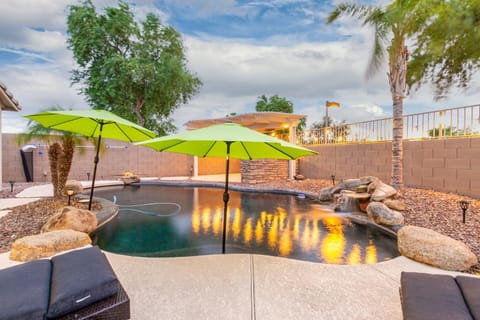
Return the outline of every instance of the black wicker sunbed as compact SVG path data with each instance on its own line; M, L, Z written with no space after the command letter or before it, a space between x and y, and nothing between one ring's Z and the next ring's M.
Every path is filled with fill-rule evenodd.
M458 276L454 277L449 275L432 274L409 272L402 272L400 292L404 320L469 320L473 319L480 320L480 277Z
M29 262L6 269L0 270L0 300L2 304L0 311L0 320L71 319L110 319L121 320L130 318L130 302L127 294L119 282L107 259L98 247L90 247L55 256L51 260L43 259Z

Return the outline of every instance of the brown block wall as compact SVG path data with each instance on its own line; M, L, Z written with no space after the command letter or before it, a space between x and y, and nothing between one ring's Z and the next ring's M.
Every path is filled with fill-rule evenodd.
M329 179L333 174L337 180L370 175L376 176L385 181L390 181L391 159L391 143L379 143L377 144L368 144L356 145L358 144L342 145L314 146L309 148L316 151L320 154L313 156L301 158L298 162L300 173L308 178Z
M480 198L480 137L472 137L441 140L432 140L404 141L404 182L406 186L460 194ZM300 158L299 163L299 172L308 178L330 179L331 174L336 174L336 179L344 179L370 175L376 176L387 182L391 182L391 142L366 144L348 145L315 146L310 148L320 153L316 156Z
M126 142L105 139L104 147L100 152L96 179L114 179L128 171L146 177L183 176L191 175L190 169L193 165L193 156L155 151L147 147L135 146ZM17 145L17 134L4 134L2 163L3 167L3 181L14 180L20 182L26 182L19 151L21 146ZM95 151L93 145L87 143L83 146L76 147L69 179L82 180L87 180L87 173L90 173L90 180L93 174ZM33 144L38 147L33 151L34 177L34 182L50 182L50 170L48 158L48 150L44 141L32 141L28 144Z
M471 137L439 140L404 141L404 182L406 186L456 193L480 198L480 137ZM376 176L389 183L391 179L391 142L380 143L314 146L310 148L320 153L315 156L301 158L298 162L298 172L308 178L329 179L333 173L337 180L370 175ZM157 152L151 149L113 140L105 140L106 149L101 150L97 173L97 179L113 179L127 171L144 176L160 177L169 176L190 176L194 157L180 154ZM242 181L252 183L276 180L284 180L288 178L288 161L270 160L239 161L231 158L230 172L242 172ZM2 151L3 183L12 180L23 183L25 180L16 134L4 134ZM92 145L76 148L73 164L69 178L79 180L87 180L86 172L90 172L90 179L93 172L94 150ZM50 172L47 149L44 141L32 141L38 148L33 150L34 166L34 182L50 182ZM210 174L225 173L225 159L199 158L199 174Z

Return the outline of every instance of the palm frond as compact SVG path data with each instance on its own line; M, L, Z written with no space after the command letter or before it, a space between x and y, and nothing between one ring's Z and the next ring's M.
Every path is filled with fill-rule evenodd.
M363 19L368 16L374 7L369 6L365 5L360 5L355 3L349 2L343 2L338 5L330 14L327 18L326 24L330 24L337 20L341 16L345 16L345 15L360 19Z
M327 25L337 20L340 16L347 15L356 18L361 21L364 26L371 26L374 30L374 45L367 69L366 74L366 78L370 77L379 70L385 58L386 49L385 48L389 33L389 27L388 22L386 19L385 12L380 8L367 5L361 5L349 2L345 2L338 5L332 12L327 19Z

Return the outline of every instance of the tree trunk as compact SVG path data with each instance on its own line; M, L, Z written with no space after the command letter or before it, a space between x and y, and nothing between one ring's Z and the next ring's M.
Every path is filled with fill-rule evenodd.
M64 189L67 181L71 166L73 158L75 146L75 143L72 137L65 137L63 143L63 149L58 162L58 185L57 189L58 195L55 196L60 198L65 195Z
M390 63L389 81L393 104L393 122L392 129L393 133L392 150L392 170L391 185L397 189L402 189L404 184L403 181L403 100L405 96L406 88L406 76L407 70L408 50L406 46L401 45Z
M60 155L61 151L61 147L59 143L55 142L49 147L48 151L50 167L51 177L53 189L53 195L56 199L58 195L58 162Z
M144 126L144 120L142 114L141 115L141 110L144 104L144 100L140 99L142 98L137 97L136 99L135 114L137 118L137 122L140 126Z

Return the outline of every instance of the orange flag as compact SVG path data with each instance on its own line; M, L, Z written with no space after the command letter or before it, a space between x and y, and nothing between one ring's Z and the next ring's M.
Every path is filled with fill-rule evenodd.
M332 101L326 101L326 107L340 107L340 103Z

